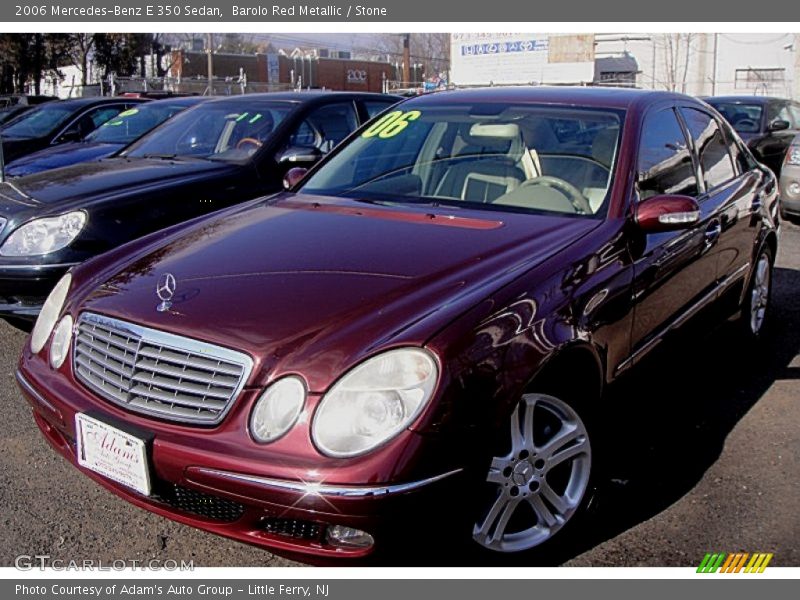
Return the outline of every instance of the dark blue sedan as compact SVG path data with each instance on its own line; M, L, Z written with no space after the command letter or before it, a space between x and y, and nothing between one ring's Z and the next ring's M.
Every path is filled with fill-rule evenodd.
M80 141L50 147L17 159L6 166L6 177L18 177L110 156L142 136L176 114L203 101L204 97L196 96L161 100L139 105L119 114L97 129L93 131Z

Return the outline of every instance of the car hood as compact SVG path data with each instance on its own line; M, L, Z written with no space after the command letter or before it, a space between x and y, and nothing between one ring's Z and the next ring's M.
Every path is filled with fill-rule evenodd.
M229 163L197 160L129 159L118 157L92 162L82 163L15 179L12 183L25 202L35 205L69 205L76 201L85 204L88 200L123 193L127 195L155 185L166 185L220 174L225 171L234 170L237 166Z
M376 206L343 199L283 194L216 217L207 218L139 256L120 269L95 289L78 293L79 311L92 311L251 353L256 363L254 384L284 372L303 372L312 390L322 390L343 370L379 348L399 344L422 344L457 315L486 298L492 291L577 240L600 223L594 219L437 208ZM178 282L169 312L158 312L157 282L168 272Z
M64 144L47 148L20 158L6 165L6 175L10 177L16 177L28 175L42 171L93 160L109 156L123 147L123 144L97 143L86 143L79 142Z

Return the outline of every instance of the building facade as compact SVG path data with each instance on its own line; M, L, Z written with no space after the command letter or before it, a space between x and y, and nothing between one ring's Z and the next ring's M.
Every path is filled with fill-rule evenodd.
M739 34L723 33L632 34L596 34L595 39L596 83L615 85L632 84L645 89L671 90L699 96L722 95L768 95L800 99L800 34L792 33Z

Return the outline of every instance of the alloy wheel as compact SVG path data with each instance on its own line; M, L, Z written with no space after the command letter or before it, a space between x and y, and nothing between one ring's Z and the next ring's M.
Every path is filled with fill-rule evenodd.
M767 255L762 253L759 258L755 271L751 290L750 307L750 329L753 334L759 334L763 326L769 301L771 280L770 265L770 261Z
M592 457L588 433L582 420L572 407L558 398L542 394L525 394L510 418L510 450L506 455L493 457L486 479L492 485L493 499L489 501L487 513L473 526L473 539L479 544L489 549L502 552L515 552L532 548L552 538L577 512L589 484Z

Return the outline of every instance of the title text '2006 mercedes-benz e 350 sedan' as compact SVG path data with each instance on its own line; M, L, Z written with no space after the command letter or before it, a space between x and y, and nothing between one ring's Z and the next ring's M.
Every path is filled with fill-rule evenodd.
M49 296L21 358L17 377L42 432L53 447L89 477L142 508L213 532L301 557L377 558L398 540L436 547L460 544L502 553L544 548L581 533L578 517L588 505L606 457L598 441L604 386L639 361L669 333L712 304L738 317L744 340L757 340L765 325L777 238L775 176L757 164L744 144L714 110L700 101L670 93L603 89L493 88L439 93L407 100L364 127L310 172L290 171L288 191L143 239L72 270Z

